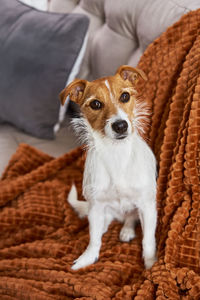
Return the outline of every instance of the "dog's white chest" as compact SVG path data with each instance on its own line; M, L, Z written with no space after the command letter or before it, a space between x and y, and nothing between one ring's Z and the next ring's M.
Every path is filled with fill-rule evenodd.
M95 148L88 152L84 173L83 190L85 198L89 201L98 201L103 202L114 211L122 213L132 210L140 205L139 199L144 187L152 186L155 182L155 175L151 176L155 173L155 162L154 157L151 151L144 141L142 141L140 137L135 136L135 141L129 141L115 145L106 144L99 146L96 150Z

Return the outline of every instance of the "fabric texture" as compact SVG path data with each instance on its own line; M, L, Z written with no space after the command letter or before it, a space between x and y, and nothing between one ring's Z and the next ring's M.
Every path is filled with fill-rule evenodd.
M200 97L200 34L200 9L188 14L170 28L147 49L140 61L139 66L148 76L148 82L140 82L138 87L142 97L148 99L153 111L151 125L145 136L156 155L158 163L158 190L157 197L158 217L157 236L158 260L149 271L144 269L141 253L141 227L137 227L137 237L129 243L120 243L119 234L122 225L114 221L103 238L99 261L95 264L75 272L70 269L72 263L86 248L89 239L87 219L80 220L67 202L66 198L72 183L75 182L81 199L82 174L84 166L85 154L81 147L56 159L55 159L27 145L21 145L11 160L0 183L0 221L1 227L0 238L0 299L7 299L103 299L130 299L143 300L185 299L200 300L200 204L199 200L200 190Z
M40 138L45 138L50 139L54 137L54 126L58 121L60 103L58 95L65 85L77 58L87 31L89 22L88 17L78 14L55 14L38 11L15 0L0 0L0 63L0 123L7 122L12 124L26 132Z
M67 13L80 13L86 15L90 20L88 31L88 41L86 51L77 77L93 79L99 76L113 74L121 64L127 64L136 66L141 55L149 44L184 14L200 7L200 0L128 0L124 1L118 0L49 0L47 9L52 12ZM67 151L69 144L69 137L66 133L60 148L57 138L57 131L55 137L50 147L49 140L43 140L40 138L32 137L19 130L15 126L8 124L0 125L0 177L3 168L7 165L11 155L15 153L16 149L20 143L26 143L46 152L51 155L56 156L59 152L63 154ZM47 5L47 0L20 0L39 9L45 9ZM64 108L59 115L63 117ZM53 154L50 149L57 149ZM58 128L57 123L54 129Z

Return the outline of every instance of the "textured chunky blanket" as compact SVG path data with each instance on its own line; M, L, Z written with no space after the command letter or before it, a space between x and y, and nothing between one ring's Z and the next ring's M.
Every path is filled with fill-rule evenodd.
M81 186L85 155L81 147L59 158L55 159L27 145L21 145L11 160L0 183L0 299L100 299L196 299L200 299L200 10L188 14L170 28L147 49L138 66L144 70L150 80L146 82L139 82L139 88L143 97L148 100L153 112L151 124L146 136L158 159L158 191L157 196L158 218L157 234L158 260L150 270L144 270L141 254L141 227L137 227L137 237L129 243L121 243L118 238L121 224L113 222L103 238L99 261L95 264L75 272L70 269L72 263L85 249L89 240L87 219L80 220L70 207L66 200L72 181L77 185L81 199Z

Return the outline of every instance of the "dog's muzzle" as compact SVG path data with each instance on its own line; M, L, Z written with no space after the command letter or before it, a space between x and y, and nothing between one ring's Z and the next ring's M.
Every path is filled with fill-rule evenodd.
M116 134L117 132L116 138L118 139L122 139L126 137L127 135L128 124L127 121L123 120L118 120L113 123L112 124L112 129Z

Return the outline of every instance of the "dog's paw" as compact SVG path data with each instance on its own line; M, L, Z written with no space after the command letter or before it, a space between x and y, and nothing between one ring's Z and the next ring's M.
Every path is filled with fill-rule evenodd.
M120 232L120 241L124 242L128 242L135 238L135 232L133 228L127 227L122 227L121 231Z
M99 257L98 253L90 251L88 251L86 250L79 258L74 261L74 265L70 268L72 268L72 270L77 270L84 267L88 266L94 263L98 260L98 255Z
M145 266L146 269L150 269L157 260L156 256L154 256L150 258L144 258L144 262Z

